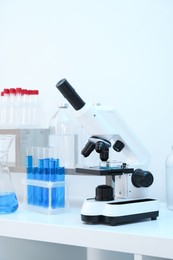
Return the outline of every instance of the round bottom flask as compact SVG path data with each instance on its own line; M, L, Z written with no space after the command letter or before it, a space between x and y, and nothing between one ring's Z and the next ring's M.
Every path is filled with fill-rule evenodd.
M4 214L11 213L17 210L18 206L18 203L16 195L13 188L11 177L8 166L8 157L9 149L11 145L14 140L15 136L13 135L0 135L0 214Z

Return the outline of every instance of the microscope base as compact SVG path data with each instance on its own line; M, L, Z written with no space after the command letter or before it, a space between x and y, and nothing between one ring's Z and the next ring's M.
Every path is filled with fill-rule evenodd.
M96 224L101 223L108 224L114 226L120 224L129 223L127 222L140 221L146 219L156 220L159 214L158 203L158 201L154 199L147 199L149 198L145 199L126 200L102 201L97 201L94 199L87 199L84 203L82 207L81 214L81 218L83 222L90 224Z

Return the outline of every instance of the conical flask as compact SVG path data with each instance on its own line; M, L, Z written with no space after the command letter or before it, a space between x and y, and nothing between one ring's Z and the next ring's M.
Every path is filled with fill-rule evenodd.
M12 213L13 212L18 208L18 203L16 195L13 188L10 172L8 166L8 159L9 149L11 145L14 140L15 136L13 135L0 135L0 214Z

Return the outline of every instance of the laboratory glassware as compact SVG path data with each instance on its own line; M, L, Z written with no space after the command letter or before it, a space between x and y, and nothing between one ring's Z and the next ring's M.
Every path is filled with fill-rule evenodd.
M15 193L14 190L10 173L8 165L8 160L9 150L15 138L15 136L13 135L0 135L0 214L12 213L13 212L17 210L18 206L18 201Z
M61 166L63 166L67 169L74 169L78 161L78 144L79 138L77 121L72 117L68 107L68 104L64 103L60 103L57 112L54 114L50 120L49 127L49 146L55 148L55 152L56 156L60 159Z

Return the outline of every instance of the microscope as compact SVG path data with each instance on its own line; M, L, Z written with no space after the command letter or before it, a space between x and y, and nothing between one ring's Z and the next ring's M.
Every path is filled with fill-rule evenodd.
M116 225L133 221L140 221L146 219L156 220L159 214L158 205L158 201L147 196L148 189L152 184L154 180L152 173L148 171L149 161L149 155L141 143L129 128L115 109L109 107L95 106L84 102L83 100L65 78L56 83L57 88L72 106L75 110L75 115L81 126L88 132L90 136L86 144L80 153L86 158L90 156L94 152L98 153L100 160L99 165L86 167L78 167L75 169L77 173L90 175L106 176L106 183L102 185L97 186L95 190L95 197L86 199L83 204L81 211L81 220L86 223L96 224L97 223L102 223L114 226ZM114 155L112 156L119 159L113 160L110 159L110 153Z

